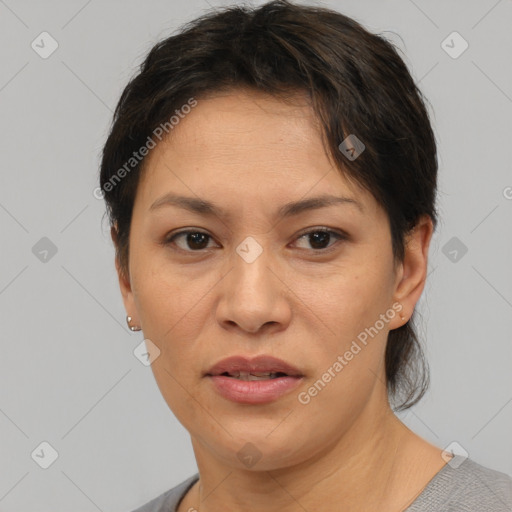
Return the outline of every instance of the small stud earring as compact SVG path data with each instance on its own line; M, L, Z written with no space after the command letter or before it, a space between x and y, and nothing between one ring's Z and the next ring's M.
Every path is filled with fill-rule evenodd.
M140 331L142 329L138 326L132 326L131 324L132 318L131 316L127 316L126 319L127 324L129 328L132 332Z
M399 315L402 321L405 320L405 316L403 312L401 310ZM402 310L403 310L403 306L404 305L400 304Z

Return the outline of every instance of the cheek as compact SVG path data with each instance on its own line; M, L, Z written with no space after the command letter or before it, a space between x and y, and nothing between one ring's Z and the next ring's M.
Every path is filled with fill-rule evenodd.
M206 286L199 280L193 281L176 272L171 272L161 265L157 269L146 266L144 271L136 275L135 284L137 308L144 330L144 336L158 346L161 355L150 365L156 382L164 399L179 421L187 423L200 420L200 412L196 403L190 397L195 396L200 362L196 340L201 339L200 334L204 327L206 311L212 311L208 306L208 296L204 294L211 286Z
M342 269L316 288L306 289L302 295L308 298L309 305L314 308L320 318L325 319L324 323L342 340L346 340L350 336L356 335L360 330L373 324L386 309L390 307L389 301L392 294L391 281L384 268L376 268L376 265L360 265L349 268Z
M134 263L134 292L139 314L143 325L154 334L165 339L175 336L176 331L182 333L188 329L192 329L197 325L194 320L201 308L204 301L209 299L204 295L208 289L208 279L192 279L180 271L178 267L172 266L160 256L156 257L149 254L144 258L138 258Z
M366 400L383 368L388 330L388 323L381 320L381 315L388 313L388 321L393 318L394 310L390 314L391 281L385 264L375 258L344 269L338 269L324 285L308 290L303 296L308 297L308 305L315 313L310 319L319 318L317 334L318 340L311 347L315 370L313 383L320 379L318 387L322 389L318 399L314 400L319 407L328 407L329 402L340 403L340 408L357 409L357 402Z
M350 278L337 280L336 285L323 290L315 296L310 296L311 301L315 301L315 313L322 321L322 329L315 330L317 338L310 346L309 353L314 369L314 373L302 389L304 401L309 401L308 405L302 405L312 417L317 415L329 424L328 417L332 419L331 425L339 425L341 418L348 425L356 418L369 399L379 379L385 379L382 375L388 331L387 323L382 323L380 315L390 310L384 283L364 275L354 274Z

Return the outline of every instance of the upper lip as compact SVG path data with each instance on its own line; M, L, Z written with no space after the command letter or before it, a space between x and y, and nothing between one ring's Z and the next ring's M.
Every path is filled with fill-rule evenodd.
M299 370L290 364L280 359L266 355L260 355L253 358L247 358L243 356L234 356L223 359L211 367L206 374L208 376L215 376L226 372L233 373L241 371L251 373L283 373L289 376L294 376L299 377L303 376Z

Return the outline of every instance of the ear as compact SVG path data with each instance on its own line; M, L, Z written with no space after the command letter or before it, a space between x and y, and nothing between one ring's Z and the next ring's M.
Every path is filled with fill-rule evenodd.
M402 309L397 309L398 313L390 323L390 329L395 329L405 324L412 315L414 308L420 297L423 291L426 279L428 266L428 253L431 239L433 232L433 224L430 216L424 215L419 220L413 230L406 236L404 251L404 259L398 268L395 287L394 302L398 302L402 305ZM400 319L403 314L404 320Z
M124 272L121 267L118 255L119 255L119 246L116 226L111 228L111 237L116 249L115 265L118 276L118 279L121 293L127 315L132 317L132 325L140 325L134 300L130 278L128 271Z

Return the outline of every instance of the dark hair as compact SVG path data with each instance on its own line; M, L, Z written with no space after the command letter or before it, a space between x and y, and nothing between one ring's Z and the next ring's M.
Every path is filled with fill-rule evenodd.
M437 222L436 206L437 168L436 142L422 95L393 45L382 36L371 33L356 21L335 11L319 7L296 5L284 0L276 0L255 8L240 6L217 9L186 24L177 34L157 43L149 52L136 75L125 88L116 107L110 133L103 149L100 182L115 240L116 256L122 272L127 276L130 223L136 190L143 167L144 159L133 160L135 152L146 145L159 126L169 126L169 119L178 108L191 100L237 88L250 88L285 100L298 92L306 93L319 120L326 150L345 177L368 190L385 210L389 219L395 263L403 261L406 236L424 214L430 216L435 229ZM413 326L414 315L407 323L389 333L385 357L388 395L398 404L394 410L403 410L418 402L427 390L429 382L428 366ZM339 145L351 133L365 144L365 150L355 159L350 159L340 151Z

